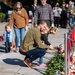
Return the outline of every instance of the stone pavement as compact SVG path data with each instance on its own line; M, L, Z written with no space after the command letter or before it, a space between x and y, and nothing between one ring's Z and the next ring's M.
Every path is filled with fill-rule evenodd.
M46 67L38 67L38 66L34 69L29 68L25 66L23 62L24 56L19 53L9 52L11 53L4 53L4 42L0 42L0 75L43 75L43 74L46 69ZM50 34L49 36L49 40L54 47L60 45L58 44L62 44L63 45L63 49L64 49L64 33L65 33L69 30L65 29L58 28L56 34L54 35ZM46 62L50 61L50 59L54 57L54 52L57 50L51 51L49 49L44 57L44 63L48 63ZM4 25L5 27L6 23L0 23L0 35L2 35L4 30ZM33 62L36 66L39 60L38 59L34 62Z

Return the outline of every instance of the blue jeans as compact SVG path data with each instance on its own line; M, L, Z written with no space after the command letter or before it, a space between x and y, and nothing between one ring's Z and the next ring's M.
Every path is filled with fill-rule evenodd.
M5 42L5 52L10 52L11 42Z
M70 18L70 26L75 22L75 18Z
M43 62L43 57L44 59L43 55L41 58L40 56L39 63L40 64L44 63Z
M18 45L20 39L20 44L21 44L24 38L25 32L25 28L24 27L22 28L14 28L15 36L15 38L16 48L18 48Z
M28 57L31 62L37 59L38 58L39 58L45 55L46 51L45 49L37 48L30 50L26 52L19 52L23 55L27 55L26 56L27 59Z

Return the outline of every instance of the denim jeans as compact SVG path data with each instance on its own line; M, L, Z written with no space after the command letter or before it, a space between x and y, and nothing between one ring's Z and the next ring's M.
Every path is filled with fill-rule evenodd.
M21 44L24 38L25 32L25 28L24 27L22 28L14 28L15 36L15 38L16 48L18 48L18 45L20 39L20 44Z
M4 52L10 52L11 42L5 42L5 49L6 51Z
M70 26L75 22L75 18L70 18Z
M39 58L45 55L46 51L45 49L37 48L30 50L26 52L20 52L21 54L26 55L26 58L30 58L29 59L31 62L37 59L38 58Z
M41 58L40 56L39 63L40 64L44 63L43 62L43 57L44 59L43 55Z

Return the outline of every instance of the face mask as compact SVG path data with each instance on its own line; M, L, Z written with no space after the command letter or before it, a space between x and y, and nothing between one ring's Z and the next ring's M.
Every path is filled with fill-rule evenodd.
M37 4L34 4L34 6L37 6Z
M47 3L41 5L43 5L43 6Z

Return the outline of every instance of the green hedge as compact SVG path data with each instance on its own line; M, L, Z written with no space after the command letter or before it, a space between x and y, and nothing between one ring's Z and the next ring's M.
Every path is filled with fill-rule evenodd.
M56 75L56 73L59 69L60 71L61 74L59 75L65 75L61 73L64 71L64 52L61 53L57 52L55 54L55 57L51 59L47 65L47 69L44 75Z
M1 22L3 17L5 17L5 14L1 12L0 13L0 22Z

